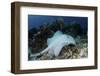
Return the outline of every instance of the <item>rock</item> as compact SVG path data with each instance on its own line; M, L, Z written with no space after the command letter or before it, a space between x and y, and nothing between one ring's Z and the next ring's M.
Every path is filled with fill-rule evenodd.
M68 46L64 46L59 56L62 57L64 58L62 59L74 59L78 58L78 56L80 52L80 48L76 47L77 46L72 47Z
M84 58L88 57L88 48L82 48L80 54L80 58Z

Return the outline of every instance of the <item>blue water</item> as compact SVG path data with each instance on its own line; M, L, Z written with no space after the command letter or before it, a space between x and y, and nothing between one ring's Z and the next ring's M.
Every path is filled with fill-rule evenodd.
M80 25L83 29L86 28L87 28L88 24L88 17L78 17L64 16L51 16L37 15L28 15L28 28L30 29L34 27L37 28L39 28L42 24L49 23L49 24L58 19L61 18L63 19L65 24L71 23L75 23L73 22L80 24Z

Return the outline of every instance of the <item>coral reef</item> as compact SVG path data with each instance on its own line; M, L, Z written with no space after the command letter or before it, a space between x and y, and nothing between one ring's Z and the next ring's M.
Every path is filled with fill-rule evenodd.
M50 60L54 59L52 60L57 59L72 59L87 58L88 56L88 43L87 38L88 40L87 35L87 29L82 29L80 25L80 24L73 22L74 23L65 24L63 19L61 18L62 19L58 19L51 23L46 23L40 26L40 28L34 28L28 31L28 46L29 48L28 53L29 51L28 56L28 60ZM53 38L55 34L58 30L62 32L65 35L70 36L74 39L68 40L66 41L69 42L70 42L69 44L65 45L62 44L57 47L62 46L60 49L60 52L59 50L58 55L54 56L56 55L51 55L47 52L49 51L43 53L43 54L38 55L40 56L31 56L31 54L35 54L39 53L48 47L48 45L52 44L50 43L54 43L54 41L58 38L54 37L56 38ZM61 36L58 37L62 39L56 42L59 44L60 41L64 41L65 40L61 38ZM56 47L58 45L56 44L52 45ZM74 44L75 45L70 45L70 44L71 43ZM47 49L51 51L53 49ZM55 47L53 50L56 49ZM71 42L69 41L73 41Z

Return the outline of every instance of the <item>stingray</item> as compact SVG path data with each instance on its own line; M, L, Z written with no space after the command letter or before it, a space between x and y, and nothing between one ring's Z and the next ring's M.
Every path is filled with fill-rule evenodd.
M40 52L35 54L31 54L31 57L35 57L41 55L46 52L48 52L48 54L52 56L57 56L55 57L59 56L60 53L62 48L66 45L70 45L71 44L75 45L76 43L73 37L69 35L65 34L64 34L60 31L56 31L52 37L47 39L47 45L49 46Z

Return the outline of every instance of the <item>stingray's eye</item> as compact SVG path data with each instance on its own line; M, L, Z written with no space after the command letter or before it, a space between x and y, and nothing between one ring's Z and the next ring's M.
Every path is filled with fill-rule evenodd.
M67 46L74 47L76 46L74 44L70 44Z

